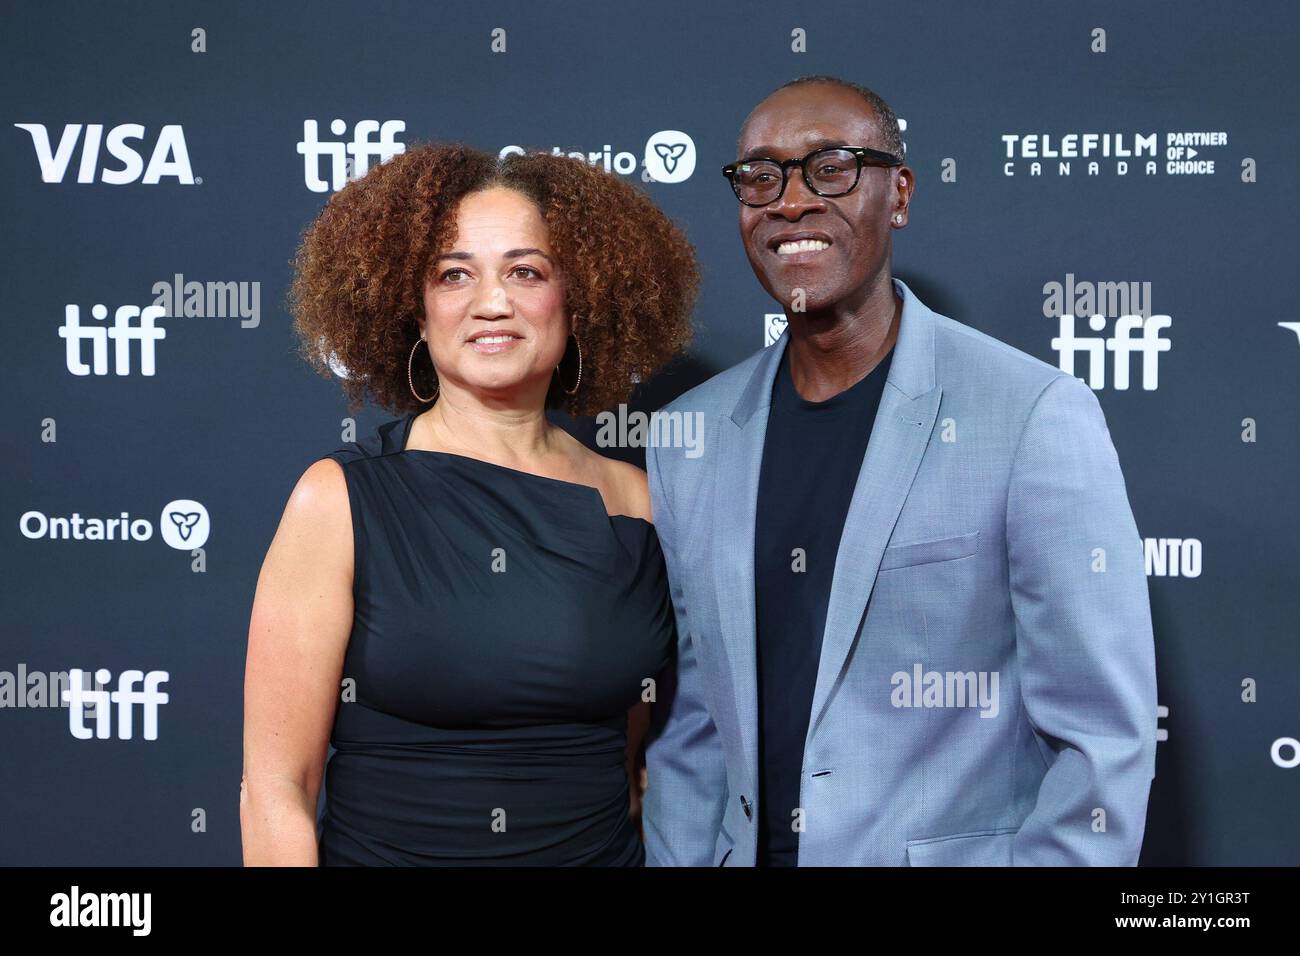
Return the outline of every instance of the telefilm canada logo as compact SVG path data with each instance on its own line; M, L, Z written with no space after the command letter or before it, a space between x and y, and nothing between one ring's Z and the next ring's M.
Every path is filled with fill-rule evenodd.
M1003 148L1002 175L1011 178L1023 178L1115 175L1160 176L1203 176L1216 174L1216 163L1226 158L1222 150L1229 144L1227 131L1121 131L1117 132L1003 133L1000 137Z
M86 517L76 511L71 516L49 515L37 509L23 512L19 520L19 528L23 537L29 540L86 541L129 543L150 541L154 535L154 525L148 518L132 517L126 510L113 517ZM205 505L191 499L176 499L163 506L158 524L160 536L167 545L177 550L192 551L205 545L210 533L210 519Z

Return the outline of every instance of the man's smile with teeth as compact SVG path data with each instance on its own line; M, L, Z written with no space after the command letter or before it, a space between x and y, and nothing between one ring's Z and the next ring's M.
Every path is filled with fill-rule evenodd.
M820 240L810 239L785 242L779 244L776 251L778 255L791 255L803 252L817 252L829 248L829 243Z

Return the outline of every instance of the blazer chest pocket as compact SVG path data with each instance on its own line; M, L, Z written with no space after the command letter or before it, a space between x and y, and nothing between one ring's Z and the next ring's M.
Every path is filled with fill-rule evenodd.
M882 571L952 560L970 556L977 552L979 531L974 531L952 537L891 545L884 550L879 570Z

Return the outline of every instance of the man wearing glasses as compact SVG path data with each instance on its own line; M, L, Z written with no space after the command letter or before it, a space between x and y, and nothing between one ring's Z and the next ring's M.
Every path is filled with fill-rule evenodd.
M1136 865L1154 763L1156 698L1153 639L1140 541L1103 414L1091 390L1068 374L928 309L891 271L892 233L906 226L914 187L894 113L874 92L832 77L809 77L784 85L755 108L742 127L738 160L722 170L739 202L740 235L757 280L783 307L789 324L778 342L679 398L668 410L705 413L704 454L651 446L647 460L656 526L667 558L678 627L677 661L659 683L647 750L648 785L643 816L649 865Z

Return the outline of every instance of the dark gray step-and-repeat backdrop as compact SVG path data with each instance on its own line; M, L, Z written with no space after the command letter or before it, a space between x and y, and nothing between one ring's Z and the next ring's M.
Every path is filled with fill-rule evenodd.
M643 387L634 407L650 410L765 345L784 320L754 279L737 236L737 203L721 174L746 113L772 88L799 75L831 73L875 88L898 112L917 185L908 228L895 235L894 269L929 306L1088 380L1103 406L1122 463L1146 558L1157 643L1160 740L1142 862L1149 864L1300 864L1300 514L1300 320L1296 304L1298 5L1291 3L658 3L10 3L0 38L5 301L3 629L0 645L0 864L238 864L243 672L249 612L260 565L292 485L309 463L342 444L348 413L340 389L298 360L284 299L298 235L346 179L419 140L580 153L641 187L684 229L698 250L704 277L691 356ZM60 701L58 678L77 669L125 692L93 709ZM671 174L648 143L685 146ZM370 407L355 422L361 435L391 416Z

